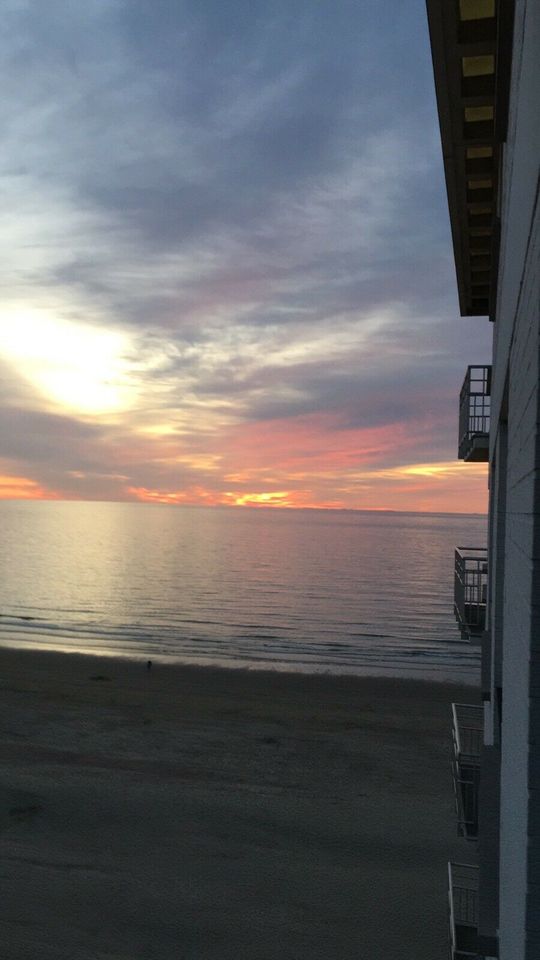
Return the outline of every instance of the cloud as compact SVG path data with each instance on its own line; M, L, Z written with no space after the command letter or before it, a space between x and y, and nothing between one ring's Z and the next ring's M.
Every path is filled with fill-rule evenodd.
M56 494L39 485L35 480L26 477L7 475L0 475L0 500L7 499L56 499Z
M347 475L361 464L399 470L408 463L448 462L455 449L454 409L463 368L488 355L488 324L459 321L424 11L392 0L385 4L239 0L201 4L190 0L99 0L85 6L60 0L10 0L3 16L1 184L4 198L0 234L5 317L43 316L61 336L55 357L31 358L31 335L26 353L3 346L4 402L0 426L9 470L61 495L120 499L145 496L255 503L271 495L273 503L341 502L340 484L347 504L363 506L368 489ZM412 503L425 500L400 473ZM116 344L93 358L90 344ZM266 488L244 485L264 476ZM230 488L228 477L245 477ZM69 338L78 329L78 348Z

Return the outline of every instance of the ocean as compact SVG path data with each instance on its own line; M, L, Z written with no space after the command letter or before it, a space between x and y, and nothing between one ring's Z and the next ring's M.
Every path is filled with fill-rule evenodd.
M127 503L5 501L0 504L2 536L0 563L0 644L191 663L312 672L392 675L475 683L479 674L479 649L462 641L453 614L453 547L486 545L486 517L475 515L192 507Z

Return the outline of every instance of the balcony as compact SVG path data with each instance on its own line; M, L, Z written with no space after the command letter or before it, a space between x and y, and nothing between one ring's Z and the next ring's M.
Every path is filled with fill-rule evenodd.
M453 725L452 733L453 741L452 769L459 835L470 840L478 839L478 796L480 761L480 753L483 736L483 709L481 705L452 703Z
M486 612L488 565L487 548L459 547L455 549L454 578L454 612L463 637L479 637L485 629L486 621Z
M465 378L460 395L459 428L459 437L458 458L470 462L487 462L489 453L490 398L491 386L491 366L468 366Z
M449 886L450 940L450 960L478 960L479 956L478 941L478 867L469 864L449 863L448 868Z

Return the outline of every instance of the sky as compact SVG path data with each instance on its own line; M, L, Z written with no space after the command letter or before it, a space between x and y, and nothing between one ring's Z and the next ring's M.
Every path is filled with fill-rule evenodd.
M4 0L0 26L1 122L0 498L119 500L186 504L485 512L487 500L486 466L457 462L457 397L467 364L489 360L489 320L459 317L424 0L188 0Z

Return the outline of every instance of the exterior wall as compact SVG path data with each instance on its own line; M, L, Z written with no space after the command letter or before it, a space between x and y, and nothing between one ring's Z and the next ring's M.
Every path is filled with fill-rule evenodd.
M482 752L481 763L479 799L479 831L478 850L479 872L479 947L486 956L495 956L497 949L497 937L499 925L499 905L498 900L499 878L499 836L500 826L499 817L500 751L498 746L485 746Z
M508 451L507 400L505 393L505 399L496 429L497 433L491 455L490 476L490 498L489 537L488 553L490 570L487 621L487 636L484 642L483 661L487 661L483 671L482 682L483 697L488 698L491 706L489 714L489 729L486 728L486 742L492 744L500 744L499 726L501 721L498 703L500 690L502 686L502 656L504 629L504 571L506 551L506 530Z
M516 0L516 5L508 135L503 160L501 210L502 227L499 263L497 318L494 330L494 364L491 399L493 421L497 423L503 399L507 366L514 326L525 262L531 257L530 240L533 216L538 199L538 162L540 143L538 100L539 79L538 48L539 12L537 0Z
M484 746L481 761L479 803L479 827L478 850L479 876L479 948L484 956L496 956L498 951L499 913L500 819L500 775L501 759L500 728L501 724L500 693L502 686L502 645L504 629L504 577L506 525L507 437L507 400L506 393L492 451L490 470L489 564L489 585L487 619L487 629L482 646L482 695L484 702Z
M503 400L508 383L506 507L500 495L501 483L492 490L491 527L500 531L504 523L504 563L494 566L492 617L495 636L502 630L502 690L500 873L500 960L537 960L540 955L540 439L540 339L539 316L540 292L540 225L538 199L540 144L540 111L537 103L540 86L540 4L535 0L517 0L516 7L508 137L504 155L501 220L502 226L492 394L491 454L496 459L500 420L504 420Z

